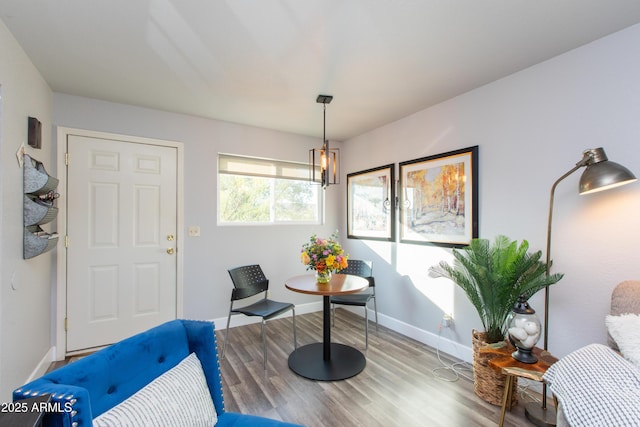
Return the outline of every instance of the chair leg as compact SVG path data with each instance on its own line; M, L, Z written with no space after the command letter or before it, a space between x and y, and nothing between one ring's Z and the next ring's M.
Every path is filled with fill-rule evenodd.
M297 343L296 328L295 309L296 308L292 308L293 327L293 334L294 346L294 350L297 349Z
M222 352L221 359L224 359L225 355L225 352L228 340L228 335L230 323L231 313L231 311L230 310L228 317L225 333L225 335Z
M265 329L266 323L265 319L262 319L262 323L261 330L262 334L263 352L263 367L266 371L267 363L267 353L266 340L266 336Z
M335 318L336 304L331 303L332 311L332 326L335 327Z
M365 343L366 341L365 349L368 350L368 310L366 304L364 305L365 317Z
M376 333L378 333L378 318L377 305L375 296L371 299L373 299L374 305L375 320L376 326Z

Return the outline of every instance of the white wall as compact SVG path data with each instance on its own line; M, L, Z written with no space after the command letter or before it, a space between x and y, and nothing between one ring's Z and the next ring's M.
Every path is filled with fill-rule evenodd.
M534 250L545 251L549 194L552 183L581 160L583 149L604 147L610 159L624 165L640 176L640 25L630 28L348 141L344 145L348 173L394 162L400 162L479 144L479 204L480 237L493 239L499 233L519 240L527 239ZM553 271L566 273L564 279L551 289L549 351L561 356L589 342L606 342L604 318L608 311L611 290L619 281L640 278L640 264L636 249L640 236L640 183L588 196L579 196L577 191L580 170L562 182L556 189L552 249ZM435 334L444 312L452 311L457 341L469 347L471 328L481 329L479 318L464 294L444 279L431 279L427 274L428 267L450 257L450 250L413 245L372 243L350 240L347 245L352 256L375 257L380 310L393 319L405 322ZM544 305L541 291L530 301L542 319ZM342 212L342 227L346 226L346 212ZM358 156L365 150L368 156Z
M290 292L284 286L284 281L288 277L306 272L299 260L300 249L312 233L329 236L337 227L336 213L342 210L342 200L339 188L330 187L326 192L328 214L326 224L317 226L216 226L217 153L222 152L304 162L308 162L308 149L322 145L320 139L252 127L135 107L56 93L54 97L54 125L184 142L185 180L185 229L193 224L201 227L201 237L185 237L184 258L184 315L189 318L206 319L226 319L232 285L226 269L241 265L259 263L270 280L271 296L275 299L284 299L300 303L317 301L317 298ZM319 109L319 126L322 117ZM217 327L223 326L219 321Z
M4 24L0 20L0 88L1 92L0 151L1 186L0 213L0 402L10 401L12 389L22 384L46 355L50 347L51 293L55 252L50 252L29 260L22 259L23 223L22 215L23 195L22 169L18 165L16 153L23 142L27 147L28 116L38 117L42 124L42 150L27 148L27 153L44 163L50 173L55 174L55 165L51 143L51 91Z

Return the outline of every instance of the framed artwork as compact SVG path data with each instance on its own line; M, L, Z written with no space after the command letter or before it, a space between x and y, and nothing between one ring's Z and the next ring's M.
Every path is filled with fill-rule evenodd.
M469 244L472 239L478 237L478 146L471 147L400 163L400 191L399 198L401 231L399 242L453 247L461 248Z
M392 164L353 173L347 174L347 238L391 241L395 240L395 210L394 165Z

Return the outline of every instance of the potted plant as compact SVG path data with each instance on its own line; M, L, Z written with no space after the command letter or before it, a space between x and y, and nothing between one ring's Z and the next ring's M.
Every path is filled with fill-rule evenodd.
M529 244L525 239L519 244L502 235L496 237L493 243L486 239L473 239L467 247L453 251L454 261L452 266L443 261L430 269L432 276L448 278L462 288L478 313L484 328L483 332L473 331L474 367L474 387L478 395L491 403L500 405L502 395L500 386L504 384L504 376L496 375L495 385L490 382L484 387L477 375L487 375L491 378L493 373L487 361L477 361L477 351L482 345L504 341L506 334L506 319L521 294L528 299L538 291L559 281L564 275L559 273L548 275L545 262L540 261L542 251L529 252ZM485 364L489 372L481 372ZM492 389L489 394L487 388Z

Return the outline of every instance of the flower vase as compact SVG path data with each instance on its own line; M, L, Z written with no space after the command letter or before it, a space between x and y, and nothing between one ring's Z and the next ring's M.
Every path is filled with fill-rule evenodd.
M321 272L317 271L316 272L316 279L318 283L328 283L331 279L331 275L332 275L331 271L327 270Z

